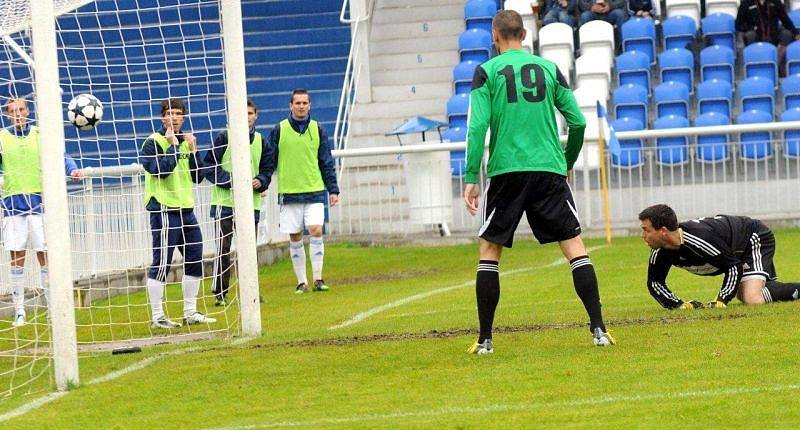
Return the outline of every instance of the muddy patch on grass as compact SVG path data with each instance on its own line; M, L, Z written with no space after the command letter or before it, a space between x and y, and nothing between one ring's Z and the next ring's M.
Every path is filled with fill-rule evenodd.
M335 280L336 284L343 285L357 285L361 284L381 282L397 280L401 280L430 275L438 273L437 269L433 268L421 270L405 270L401 272L397 272L373 274L362 276L339 278Z

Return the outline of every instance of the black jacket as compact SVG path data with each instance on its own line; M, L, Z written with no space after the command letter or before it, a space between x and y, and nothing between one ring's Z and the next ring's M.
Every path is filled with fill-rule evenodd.
M798 30L787 14L784 5L778 0L765 0L762 5L759 0L742 0L739 7L736 20L736 30L740 32L755 31L758 33L758 40L772 42L778 39L780 32L778 22L782 23L784 28L790 31L795 35L799 34Z

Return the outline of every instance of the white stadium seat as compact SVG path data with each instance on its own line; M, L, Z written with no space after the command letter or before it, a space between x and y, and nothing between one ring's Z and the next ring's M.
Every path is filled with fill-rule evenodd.
M539 56L553 61L559 68L567 80L570 81L569 75L573 69L574 54L573 35L572 27L566 24L560 23L553 23L543 27L539 33Z
M602 59L608 64L609 70L613 64L615 44L613 25L601 20L595 20L582 25L579 29L579 34L580 52L582 56L589 54Z
M590 95L595 99L600 100L604 105L608 99L610 90L611 71L609 67L605 62L604 54L591 53L583 55L576 60L576 86L579 88L584 88L584 92L587 96Z
M599 133L597 110L596 106L597 100L593 93L585 87L579 87L574 92L578 105L586 120L586 127L584 137L584 146L574 166L575 170L595 169L599 167L599 156L597 144ZM601 104L606 105L605 101L601 100Z
M714 13L727 13L735 18L738 13L738 9L740 2L739 0L706 0L706 17Z
M688 16L695 20L697 28L700 28L701 23L700 18L700 0L666 0L667 17L671 17L679 15L683 15Z

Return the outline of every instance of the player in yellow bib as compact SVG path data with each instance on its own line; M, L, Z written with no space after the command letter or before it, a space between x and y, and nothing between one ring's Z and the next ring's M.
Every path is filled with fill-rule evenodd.
M214 184L212 189L211 216L215 221L216 241L216 252L214 262L214 277L212 288L215 298L215 306L225 306L231 272L230 251L235 226L233 214L234 203L231 188L231 154L229 148L227 131L221 131L214 140L211 150L206 153L205 164L209 168L207 179ZM268 181L266 171L269 150L267 146L267 142L260 133L256 131L255 124L258 117L257 106L253 100L248 99L247 104L251 166L251 181L256 231L260 219L261 201L261 193L267 190Z
M309 249L312 268L314 291L327 291L328 287L322 277L324 250L322 227L324 223L324 206L326 202L333 206L337 204L339 199L339 190L336 177L335 164L327 136L317 122L310 118L310 94L304 89L297 89L292 92L290 99L290 116L278 124L272 131L269 138L270 155L266 178L270 178L272 172L277 168L280 211L280 231L290 235L290 254L297 279L296 293L301 294L308 291L308 284L306 276L306 256L303 241L303 229L307 228L310 234Z
M41 147L38 128L30 123L28 102L23 98L12 97L6 102L4 112L11 122L11 127L0 130L0 163L2 167L4 180L2 205L3 217L3 247L10 252L10 282L15 313L13 325L18 327L26 323L26 313L24 303L24 264L28 242L36 253L40 268L40 288L47 294L48 265L42 217L43 213L41 167L39 155ZM84 175L72 158L65 154L65 174L74 179L81 179Z

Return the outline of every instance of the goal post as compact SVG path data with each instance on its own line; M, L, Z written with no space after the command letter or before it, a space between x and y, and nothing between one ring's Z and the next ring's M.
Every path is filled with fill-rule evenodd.
M47 206L47 215L44 219L45 236L49 244L48 264L49 268L49 313L51 323L55 381L58 389L63 391L79 382L75 317L72 298L72 268L70 252L69 229L66 185L63 176L42 174L42 197ZM55 31L55 12L53 0L30 0L33 58L36 65L34 69L34 86L41 140L53 146L52 150L41 150L40 155L42 172L58 172L63 170L65 145L59 85L59 75Z

